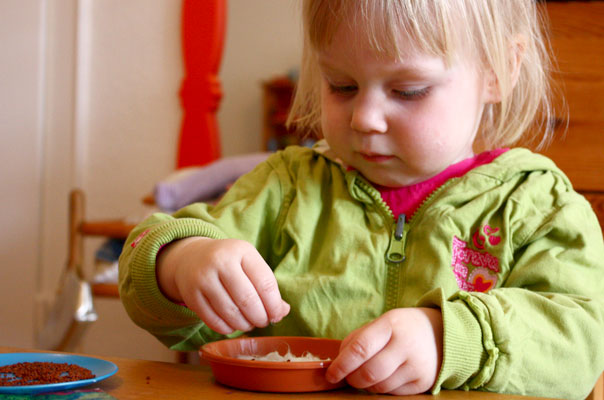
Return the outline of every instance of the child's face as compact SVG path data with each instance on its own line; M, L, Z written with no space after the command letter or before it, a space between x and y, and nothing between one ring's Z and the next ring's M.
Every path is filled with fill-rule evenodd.
M452 164L473 155L472 147L485 103L490 101L484 79L475 66L463 64L454 64L447 67L441 58L408 50L402 62L378 55L368 46L350 38L356 37L346 28L338 31L330 45L318 54L322 77L321 92L321 124L324 137L334 152L348 165L358 170L368 180L380 185L394 187L413 184L434 176Z

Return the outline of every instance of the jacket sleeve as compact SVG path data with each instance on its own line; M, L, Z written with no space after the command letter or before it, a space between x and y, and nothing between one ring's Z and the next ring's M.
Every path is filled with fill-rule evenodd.
M477 389L498 392L572 399L582 399L587 396L604 368L604 246L601 229L589 204L583 197L570 190L558 190L555 184L553 190L544 191L554 198L541 203L533 190L520 189L518 197L510 199L504 212L514 234L510 250L513 256L508 275L501 286L487 293L469 292L458 292L452 298L440 300L445 329L444 361L435 387ZM528 182L538 188L544 187L537 182Z
M158 213L151 216L141 223L130 233L119 260L119 286L121 300L131 319L138 325L151 333L167 346L175 350L196 350L201 344L222 338L203 324L199 318L187 307L173 303L162 294L157 284L155 269L156 257L162 246L179 239L194 236L203 236L217 239L226 238L239 238L252 243L262 254L266 254L273 241L270 235L273 230L264 228L275 224L279 216L283 202L283 179L286 168L274 168L279 162L279 155L274 155L270 162L262 163L251 172L240 178L216 206L198 203L186 207L171 215Z

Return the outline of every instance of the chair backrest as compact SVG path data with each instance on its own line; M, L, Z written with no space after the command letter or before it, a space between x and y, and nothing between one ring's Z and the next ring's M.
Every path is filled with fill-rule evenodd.
M594 387L594 388L586 400L604 400L604 372L599 378Z
M552 121L557 125L568 128L564 135L560 135L544 153L553 159L564 172L568 175L576 189L589 200L604 230L604 156L604 83L604 57L592 49L604 49L604 37L601 33L604 28L604 1L592 2L544 2L540 5L546 8L551 22L552 36L552 47L556 56L560 72L555 78L561 85L569 112L569 119ZM598 380L587 400L604 400L604 373Z
M558 136L544 154L552 158L569 177L575 188L589 200L600 221L600 225L604 227L604 181L603 177L604 165L604 83L604 58L601 52L594 53L593 49L604 49L604 37L601 33L604 28L604 1L593 2L545 2L540 4L546 9L551 21L551 42L557 61L559 72L554 77L564 96L558 99L558 104L566 103L568 110L568 117L560 115L551 123L559 127Z

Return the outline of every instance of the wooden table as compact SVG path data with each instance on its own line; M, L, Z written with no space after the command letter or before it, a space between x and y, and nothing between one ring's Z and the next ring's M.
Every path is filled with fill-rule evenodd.
M97 387L121 400L148 398L149 399L225 399L231 400L248 399L261 399L282 398L289 395L285 394L259 393L244 391L223 386L214 381L210 368L206 365L192 365L111 357L92 356L110 361L116 364L119 369L115 375L90 387ZM477 392L450 391L442 391L438 396L427 395L405 396L406 400L430 399L435 400L510 400L514 399L521 400L537 399L533 397L515 396ZM363 393L352 388L326 392L300 394L295 394L295 399L332 399L336 398L349 399L391 400L396 397L388 395L376 395ZM21 352L36 352L37 350L6 347L0 346L0 353Z

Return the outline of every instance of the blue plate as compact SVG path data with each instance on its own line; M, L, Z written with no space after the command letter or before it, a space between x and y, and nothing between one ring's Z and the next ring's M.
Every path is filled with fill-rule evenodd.
M74 355L53 353L4 353L0 355L0 366L8 365L23 362L47 362L75 364L88 369L95 375L95 378L62 383L21 386L0 386L0 394L6 393L17 394L28 394L53 392L67 390L85 386L101 381L113 375L117 372L118 368L114 363L104 360L90 357Z

